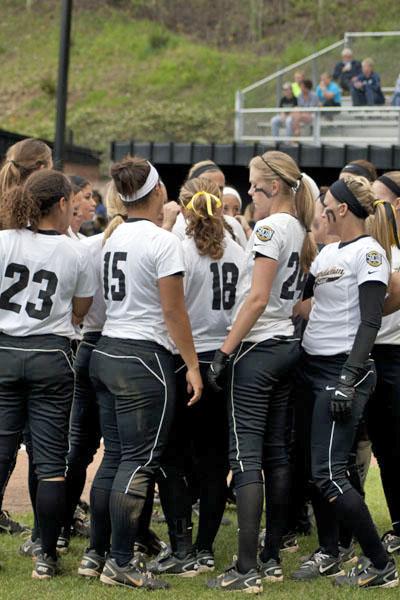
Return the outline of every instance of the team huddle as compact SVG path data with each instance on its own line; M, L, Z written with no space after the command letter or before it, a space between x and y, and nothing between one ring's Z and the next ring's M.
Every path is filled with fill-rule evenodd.
M51 152L44 143L27 139L17 150L35 155L28 168L10 150L0 176L0 487L3 495L23 441L30 461L29 486L35 525L19 552L35 559L32 578L49 579L57 575L59 556L68 551L73 521L86 479L86 471L103 439L104 454L90 490L90 542L76 570L81 577L97 578L104 584L154 590L168 588L167 575L190 577L215 570L214 547L229 493L236 502L238 523L237 556L230 567L206 583L210 589L259 593L268 582L283 581L281 552L298 550L296 534L300 514L311 501L320 545L290 576L299 582L329 576L337 586L396 587L399 581L394 554L400 550L400 501L396 476L400 451L399 371L400 247L397 231L400 173L390 172L371 184L361 166L347 167L324 194L288 154L273 150L252 158L249 167L250 195L258 217L252 230L244 232L240 219L223 215L224 174L213 161L194 164L180 190L179 205L169 228L162 225L166 190L154 165L142 158L129 156L112 166L107 205L109 221L105 231L84 239L74 231L74 181L52 169ZM393 529L380 538L364 499L363 478L355 463L366 430L377 458ZM163 544L150 528L156 485L169 532L169 545ZM200 500L197 539L192 539L193 499ZM265 503L266 530L259 532ZM356 558L355 540L362 550ZM317 238L323 228L324 242Z

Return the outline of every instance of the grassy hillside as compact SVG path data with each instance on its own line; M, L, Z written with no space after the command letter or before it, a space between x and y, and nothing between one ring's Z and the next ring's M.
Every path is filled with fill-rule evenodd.
M315 49L336 40L337 36L321 37L316 45L299 31L291 29L282 51L263 53L249 45L241 47L235 44L222 49L216 44L202 43L201 31L197 37L174 33L158 22L134 18L135 14L120 7L121 1L114 4L100 2L76 2L78 7L74 14L70 71L68 127L73 131L75 143L105 150L110 140L131 138L182 141L230 141L233 136L233 107L235 90L271 72L276 68L303 57ZM54 138L54 112L57 66L60 1L35 0L30 11L26 9L26 0L0 0L0 127L33 135ZM282 48L282 33L271 30L271 35L278 36ZM392 25L387 10L388 28ZM341 0L329 4L341 4Z

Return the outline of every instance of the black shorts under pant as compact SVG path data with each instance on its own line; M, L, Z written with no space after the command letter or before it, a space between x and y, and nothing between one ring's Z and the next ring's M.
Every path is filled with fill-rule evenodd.
M288 426L291 415L289 408L290 389L292 374L300 354L298 339L286 338L273 338L259 343L244 342L233 360L231 370L228 403L230 448L229 452L230 464L234 474L250 471L261 473L261 469L289 464L288 439Z
M0 460L2 473L6 464L12 464L25 427L29 428L31 438L33 459L36 473L39 479L46 479L64 476L66 468L66 458L68 450L68 425L74 387L74 372L72 366L69 340L60 336L50 335L19 337L0 334ZM0 482L0 490L5 483Z
M165 447L172 420L175 404L175 380L173 355L155 342L120 339L102 336L92 354L90 365L90 374L97 396L100 412L100 422L105 448L104 457L95 477L92 487L132 494L142 498L146 498L149 482L154 476L159 466L160 458Z
M366 372L356 389L356 394L354 398L351 419L345 423L338 423L332 420L330 405L331 393L339 378L344 363L349 357L345 354L330 356L314 356L304 353L301 364L303 368L299 377L299 390L304 396L304 402L313 404L311 431L311 471L313 481L322 494L327 499L334 498L352 488L347 472L351 453L359 424L363 416L366 405L375 385L376 379L374 363L371 359L366 364Z

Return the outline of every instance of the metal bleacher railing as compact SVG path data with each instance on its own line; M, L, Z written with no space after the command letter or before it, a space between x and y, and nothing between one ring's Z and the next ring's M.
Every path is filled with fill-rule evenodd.
M235 105L235 141L263 142L278 141L295 141L318 145L327 143L337 145L356 143L360 145L372 144L385 146L400 144L400 107L390 106L390 96L393 92L393 85L399 75L399 63L393 57L400 57L400 31L386 32L347 32L341 40L330 45L236 92ZM318 84L320 73L324 71L332 72L334 64L340 59L340 52L345 47L351 47L355 56L359 61L368 56L374 57L377 72L381 77L383 91L386 97L386 106L360 106L352 107L350 96L343 96L341 107L327 108L297 109L313 115L310 124L301 127L301 135L288 138L281 129L278 138L272 136L271 119L275 114L292 113L294 109L283 109L277 108L281 94L283 81L293 81L293 75L296 70L305 70L308 78L312 79L314 86Z

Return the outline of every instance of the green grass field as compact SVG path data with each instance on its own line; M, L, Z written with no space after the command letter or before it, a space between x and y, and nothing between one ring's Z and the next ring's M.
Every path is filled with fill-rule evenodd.
M70 553L62 559L62 574L52 581L46 582L32 581L31 576L32 565L31 560L17 556L20 539L2 535L0 539L0 551L3 568L0 574L0 600L116 600L129 598L131 594L147 594L143 591L134 591L122 588L109 588L96 581L86 581L76 575L76 570L85 545L84 541L77 539L73 540ZM358 591L335 589L329 579L322 579L311 583L299 583L290 581L289 576L291 572L299 563L300 556L306 554L316 547L315 535L305 538L300 538L300 552L285 556L283 564L285 577L284 583L265 584L263 593L260 597L272 596L278 600L335 600L351 598L360 598L365 594L369 600L392 598L398 598L399 589ZM184 600L209 600L217 596L223 598L224 592L209 592L205 586L208 576L202 575L192 579L183 579L176 577L168 577L172 589L168 592L152 593L151 597L155 600L163 598L178 598ZM372 467L368 476L367 489L367 500L380 531L385 531L391 526L380 484L378 468ZM229 509L226 513L233 525L221 527L216 546L217 571L231 562L236 546L236 512ZM163 525L156 528L161 535L166 540L166 530Z

